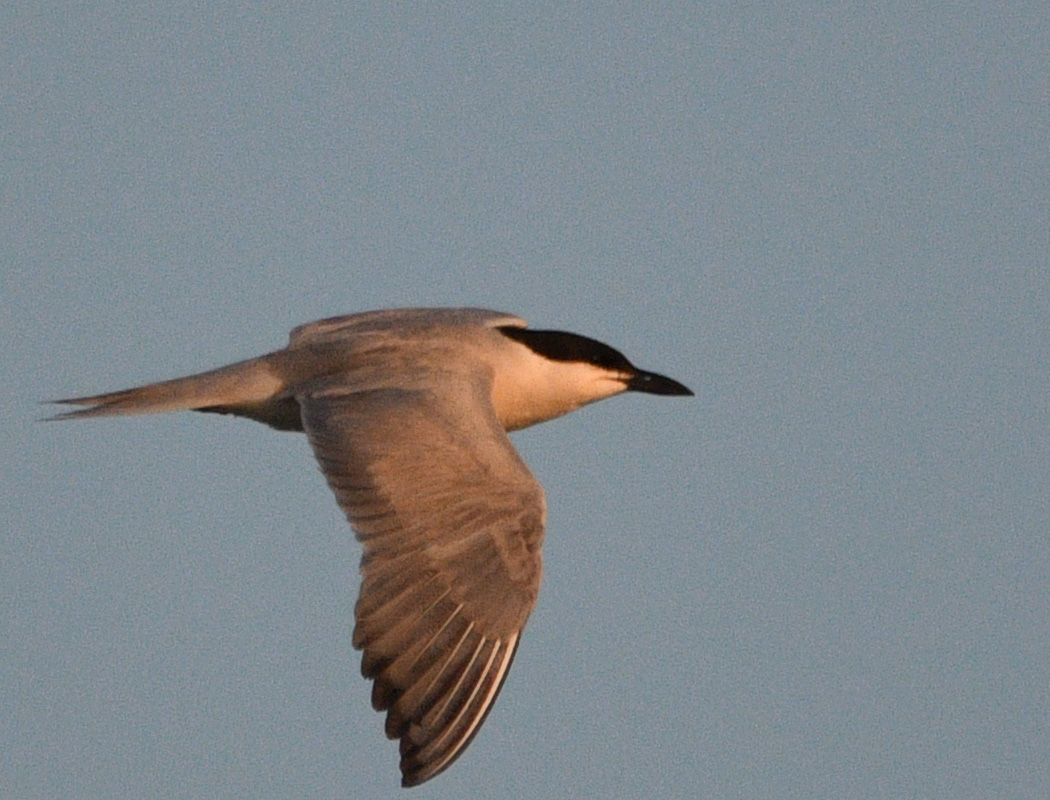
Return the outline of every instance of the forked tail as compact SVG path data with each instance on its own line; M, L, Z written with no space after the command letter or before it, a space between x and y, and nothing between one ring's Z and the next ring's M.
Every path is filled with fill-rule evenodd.
M263 356L199 374L110 393L51 401L57 404L86 406L52 416L51 420L167 412L179 410L212 410L230 413L239 413L270 405L284 388L284 382L273 370L269 356Z

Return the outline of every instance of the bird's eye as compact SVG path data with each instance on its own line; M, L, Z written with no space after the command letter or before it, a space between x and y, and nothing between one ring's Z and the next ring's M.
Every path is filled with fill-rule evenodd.
M626 358L618 351L610 347L602 345L591 353L588 360L593 364L604 369L613 370L623 370L630 369L630 364Z

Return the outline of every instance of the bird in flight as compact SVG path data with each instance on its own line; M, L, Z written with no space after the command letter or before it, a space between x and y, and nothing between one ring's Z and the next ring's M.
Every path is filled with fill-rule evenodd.
M329 318L294 328L287 348L207 372L117 392L54 401L80 407L51 419L67 419L189 410L235 415L259 421L279 430L304 432L332 491L363 546L360 593L355 609L354 647L363 651L361 673L373 682L372 707L386 714L385 734L400 741L402 786L420 785L449 767L476 735L501 688L538 595L546 511L543 491L506 434L565 414L581 406L629 390L661 395L693 395L681 382L634 367L620 352L596 340L568 332L529 329L521 317L478 309L398 309Z

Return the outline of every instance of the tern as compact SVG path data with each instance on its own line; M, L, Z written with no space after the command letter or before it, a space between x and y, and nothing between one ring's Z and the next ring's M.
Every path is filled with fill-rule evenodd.
M385 310L324 319L294 328L287 348L207 372L111 393L54 401L84 407L54 416L55 420L187 410L244 416L279 430L304 432L332 491L363 546L360 593L355 607L354 648L363 651L361 674L373 681L372 706L386 715L385 735L399 740L402 786L417 786L447 769L475 737L503 685L539 590L546 512L544 492L513 446L507 434L628 390L668 396L694 393L673 379L636 368L617 350L592 338L562 331L529 329L521 317L470 308Z

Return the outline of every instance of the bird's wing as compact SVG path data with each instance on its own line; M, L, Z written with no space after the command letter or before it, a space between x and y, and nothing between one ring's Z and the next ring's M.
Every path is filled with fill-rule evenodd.
M374 709L387 712L386 734L399 739L404 786L420 784L447 768L476 735L508 672L523 627L535 603L540 584L545 508L544 494L497 421L484 380L447 380L440 387L354 389L351 382L334 378L297 392L305 430L326 478L363 545L361 590L357 605L353 646L364 651L361 673L374 681L372 700Z

